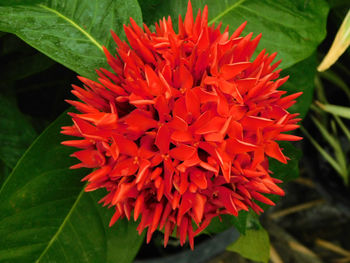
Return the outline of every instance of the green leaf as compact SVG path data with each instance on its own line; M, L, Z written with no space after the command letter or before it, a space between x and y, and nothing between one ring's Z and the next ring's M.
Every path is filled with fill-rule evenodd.
M315 125L318 129L324 138L329 144L329 145L333 147L334 151L335 150L339 149L340 145L340 144L337 137L336 139L336 134L333 134L329 131L328 130L326 126L325 126L314 117L312 115L311 118Z
M131 262L136 253L143 239L135 230L135 223L122 221L118 222L115 227L109 228L108 224L112 211L101 207L97 202L104 193L84 193L83 184L79 181L87 171L83 170L71 170L67 168L75 162L68 156L73 151L68 147L63 146L59 143L68 137L59 134L60 127L71 123L65 113L41 134L19 161L0 189L0 262L8 263L37 262L89 262L94 263Z
M6 6L23 5L29 5L37 3L43 2L46 0L1 0L0 5L1 6Z
M245 235L241 235L238 240L229 246L227 250L239 253L239 254L248 259L256 261L261 262L267 263L269 259L270 255L270 243L268 234L266 230L258 223L257 218L251 223L255 225L249 229L247 229Z
M281 180L285 183L286 183L294 179L298 178L299 174L299 161L302 155L302 154L301 150L293 146L291 143L287 142L280 142L279 144L285 156L289 157L290 159L287 164L284 164L276 160L271 158L269 161L269 169L273 172L272 176Z
M223 28L229 24L231 32L246 20L248 23L244 33L253 32L256 34L262 33L262 37L258 49L259 51L265 48L269 53L278 52L278 59L283 59L281 67L286 68L310 56L315 50L326 34L326 22L327 14L329 9L325 0L298 0L294 1L282 0L249 0L219 1L215 0L201 1L192 1L194 13L197 13L198 8L203 8L206 3L209 9L209 24L223 22ZM143 9L146 24L151 24L159 20L161 17L170 15L173 19L175 26L180 13L184 19L188 0L168 1L159 1L141 0L140 3Z
M18 160L33 141L36 137L36 133L34 129L30 123L20 111L14 102L13 102L8 98L0 94L0 158L8 167L13 168L16 164Z
M338 31L330 49L317 69L319 71L324 71L331 67L345 51L349 46L350 44L350 10L349 10L342 23Z
M227 250L239 253L239 254L248 259L260 262L264 262L267 263L269 258L269 239L268 234L265 229L259 229L257 230L247 230L245 235L241 235L239 239L228 247Z
M208 234L213 234L222 232L229 228L233 226L242 234L245 234L246 230L247 217L248 213L248 212L244 211L240 211L238 216L237 217L230 215L221 215L219 219L219 217L214 217L211 222L209 226L203 231L203 233Z
M306 59L302 61L287 69L283 70L281 76L285 76L289 75L290 77L286 83L280 89L287 90L289 94L290 94L302 91L303 93L300 97L296 99L297 101L289 110L290 112L295 113L299 113L301 118L305 117L309 109L313 99L314 87L314 80L316 73L316 69L317 61L316 54L314 54Z
M86 77L95 78L95 69L108 66L101 46L105 46L112 52L114 46L110 31L112 29L119 35L123 35L123 24L129 23L129 17L133 17L136 22L141 23L142 19L140 8L136 0L130 0L126 1L120 0L46 0L39 4L8 6L0 7L0 30L3 31L14 33L26 42L43 53L60 63Z
M10 173L11 172L11 168L7 166L4 162L0 160L0 188L1 186L6 179Z
M310 141L313 145L319 152L323 157L338 173L338 174L342 176L343 174L342 168L341 167L333 157L325 150L323 148L308 132L307 130L302 127L301 126L301 130ZM346 180L346 176L343 176L344 180Z
M350 143L350 131L349 129L344 123L338 116L334 116L335 119L338 124L344 133Z
M332 114L345 118L350 119L350 107L341 106L329 104L323 104L319 103L320 108L321 108L325 111Z

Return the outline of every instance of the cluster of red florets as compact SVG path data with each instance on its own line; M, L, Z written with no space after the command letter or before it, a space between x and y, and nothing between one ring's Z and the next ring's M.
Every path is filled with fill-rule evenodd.
M84 138L80 140L64 141L64 145L82 148L72 155L82 162L71 168L87 167L96 169L82 180L88 181L86 191L107 188L108 194L100 201L116 210L110 225L121 217L141 219L138 229L140 233L148 227L148 243L156 229L164 229L164 245L175 227L182 245L188 237L192 248L194 236L207 227L213 217L225 214L237 216L240 210L253 209L257 214L263 211L254 200L273 205L263 194L285 194L276 184L282 182L270 176L268 165L268 156L284 163L288 162L276 141L280 140L299 141L299 137L282 133L298 128L296 114L290 114L287 110L301 93L282 97L286 92L278 89L288 78L278 79L280 70L275 70L280 62L272 64L276 54L269 55L262 51L254 60L250 61L261 35L252 39L252 33L240 38L245 22L230 36L226 28L222 34L219 26L208 26L208 14L207 7L193 20L192 8L190 2L184 23L180 16L178 33L174 32L170 18L161 20L156 26L156 32L151 32L145 24L143 30L131 18L131 26L125 26L125 32L130 46L112 33L117 46L117 55L113 56L105 48L105 54L113 72L103 69L97 71L99 78L97 82L82 77L78 78L85 84L83 89L74 85L72 93L82 101L69 101L81 114L71 113L73 126L63 128L62 133Z

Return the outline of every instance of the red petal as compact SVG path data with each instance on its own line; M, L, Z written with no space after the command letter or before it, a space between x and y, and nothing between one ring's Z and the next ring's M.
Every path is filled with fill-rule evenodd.
M231 172L231 163L224 163L224 164L220 166L223 174L224 178L228 184L230 182Z
M163 91L163 87L161 82L158 76L157 75L149 65L145 65L145 75L148 86L150 91L152 95L157 96L161 95Z
M233 97L238 103L243 104L243 99L240 93L237 88L237 85L232 83L230 83L227 81L220 81L219 86L220 90L224 93L229 95Z
M193 140L192 134L188 131L174 131L171 135L171 139L178 142L189 142Z
M212 117L210 111L205 111L205 112L201 114L195 122L191 125L191 129L195 131L199 129L204 126L208 125L209 121L211 121Z
M136 144L132 141L128 139L121 135L114 135L112 136L119 149L119 153L128 155L129 156L137 156L138 148Z
M60 143L63 145L79 148L87 148L95 144L92 141L88 140L70 140L68 141L64 141Z
M96 127L88 123L88 122L78 118L74 118L72 119L77 129L81 134L82 135L87 138L100 140L105 141L107 141L110 134L109 131L101 130L97 129Z
M186 241L187 236L188 224L189 222L188 217L185 216L183 219L181 224L178 229L180 238L180 245L182 246Z
M186 106L185 99L184 97L180 97L179 100L178 98L174 104L173 112L173 116L177 116L186 121L187 121L187 118L188 114L186 110Z
M229 139L225 141L227 142L226 151L231 154L243 153L253 151L257 148L257 146L237 139Z
M266 186L267 187L274 193L272 194L276 194L282 196L286 193L271 180L267 178L266 179L262 179L262 181Z
M188 125L186 121L185 121L181 118L175 115L172 121L168 123L169 127L175 130L183 131L187 131L188 127Z
M97 109L89 105L78 101L66 100L65 101L73 106L79 111L83 113L87 113L100 112Z
M281 162L286 164L287 162L286 158L282 152L278 144L274 141L270 141L265 147L265 153L269 156L276 159L277 160Z
M160 96L156 99L155 104L155 108L157 109L160 121L164 121L165 117L169 115L169 112L170 110L166 100L164 96Z
M222 203L225 207L232 215L236 216L238 215L238 211L232 199L231 190L225 187L219 186L218 188L219 194L219 198Z
M151 165L150 161L146 160L142 160L140 163L139 168L139 170L136 176L136 182L135 180L136 184L137 184L144 180L145 176L149 175L148 174L147 171L148 169Z
M97 79L102 83L100 84L102 84L110 90L114 92L115 94L124 96L127 95L128 95L126 91L121 87L115 84L114 84L111 82L102 78Z
M247 111L247 106L239 105L234 105L230 108L229 113L229 114L232 118L232 119L237 121L242 119L245 115Z
M202 161L199 163L200 167L201 167L211 172L212 172L217 175L218 173L218 169L217 169L209 164L205 162Z
M168 152L169 151L170 139L170 133L168 128L167 125L162 125L159 129L157 133L155 143L156 145L159 149L162 154L164 154Z
M82 150L74 153L71 155L77 158L83 163L83 167L92 168L94 168L102 166L105 164L105 157L99 152L95 150Z
M157 229L158 225L163 209L163 205L161 203L157 203L155 208L153 218L151 227L151 231L152 233Z
M236 81L238 92L239 90L240 94L244 94L246 93L256 84L257 80L254 78L247 78L245 79L240 79Z
M189 90L192 88L193 84L193 77L189 70L187 68L183 63L181 63L179 68L178 71L174 72L176 73L175 77L177 78L174 81L175 87L179 87L180 91L184 93L184 92Z
M128 193L133 189L131 188L135 187L135 183L133 182L129 183L120 183L116 192L112 200L111 204L114 205L115 205L120 202L127 198L128 198Z
M138 165L136 165L133 158L131 158L119 162L116 164L110 175L112 177L110 178L117 177L133 175L135 174L138 168Z
M215 132L219 132L225 124L226 120L225 118L217 117L213 117L210 121L210 122L203 123L203 126L200 127L199 128L197 123L197 127L198 127L195 131L196 134L200 134L201 135Z
M235 31L231 36L231 39L233 39L239 36L243 31L247 23L247 21L246 21L242 23Z
M139 131L145 131L151 128L154 128L158 126L157 121L146 115L149 115L145 112L137 109L133 111L130 114L125 117L125 122L130 126L128 127L132 130Z
M91 182L91 181L95 181L98 180L98 181L102 178L108 179L108 177L105 177L111 171L111 167L107 165L108 166L103 166L103 167L94 171L82 179L81 181L83 181L87 180Z
M193 18L193 13L192 8L191 1L188 1L187 11L186 14L184 22L184 27L187 34L188 35L192 35L193 23L194 23Z
M276 139L274 140L287 141L298 141L303 139L302 137L289 134L280 134L274 138ZM298 126L297 124L296 126Z
M102 128L116 129L118 125L117 124L118 116L116 115L118 114L98 112L100 113L93 113L81 114L77 115L78 117L82 119L93 123L93 124Z
M190 181L194 183L201 189L206 189L208 184L207 185L207 180L204 172L198 169L197 169L190 171Z
M145 197L144 199L144 194L142 193L140 193L137 198L135 203L134 210L134 221L136 221L143 209L145 204L144 201Z
M120 218L122 214L120 213L118 209L115 209L115 212L110 221L109 226L110 227L114 225L116 221Z
M198 118L198 117L200 114L200 103L199 99L196 94L192 90L188 90L185 95L186 108L189 113L192 114L193 117Z
M171 157L172 157L178 160L183 161L190 158L196 151L196 148L188 145L182 144L179 145L179 146L172 149L171 149L169 153Z
M252 116L248 116L244 118L243 118L241 122L241 123L245 130L251 130L255 131L259 128L264 128L273 124L273 121L270 119L259 117Z
M223 79L228 80L233 78L239 74L244 70L248 68L251 64L251 62L237 62L239 63L230 64L226 64L221 67L220 71L220 75Z
M189 197L188 199L188 194L185 194L182 199L179 207L177 221L177 225L180 225L184 215L191 209L193 205L190 199Z
M203 217L205 204L207 200L207 198L203 195L197 193L196 195L195 193L195 202L193 208L192 207L194 214L194 219L198 225L201 222Z
M188 174L186 172L182 172L181 174L180 172L180 182L179 191L182 196L186 191L189 185L188 178Z
M259 193L254 191L251 191L251 193L252 197L258 201L259 201L266 204L273 206L275 205L275 203L271 201L271 200Z
M218 95L217 110L218 114L222 116L228 116L229 112L229 106L227 100L224 95L219 92L218 91Z
M211 142L222 142L224 138L223 134L219 133L211 133L209 134L205 134L204 137L206 141Z
M239 122L235 121L231 121L231 122L228 129L227 134L228 134L230 138L238 139L239 140L243 140L243 130L242 126Z

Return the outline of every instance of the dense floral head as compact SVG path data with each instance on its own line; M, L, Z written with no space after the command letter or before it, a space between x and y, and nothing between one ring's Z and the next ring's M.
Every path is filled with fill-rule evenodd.
M145 24L143 30L131 18L131 25L124 28L130 46L121 40L112 32L113 37L117 45L117 53L114 57L105 49L107 60L113 71L102 69L97 71L99 78L97 82L82 77L78 78L85 84L83 88L74 86L72 93L82 101L69 101L80 113L70 113L74 124L69 127L63 127L62 133L83 138L78 140L64 141L64 145L72 146L82 149L72 154L82 162L71 168L96 168L82 180L87 181L86 192L104 188L109 192L100 202L115 209L110 226L122 217L137 219L141 217L138 232L148 228L147 239L148 243L155 230L164 228L164 245L176 227L181 244L186 242L187 236L192 249L194 236L207 227L213 217L225 214L237 216L240 211L251 209L258 213L263 211L255 201L274 205L264 194L284 195L283 191L275 184L282 182L272 177L268 168L269 156L286 164L287 160L276 141L280 140L299 141L299 137L282 133L298 128L296 114L290 114L287 110L301 93L282 97L286 92L278 89L288 78L279 78L280 70L275 70L280 62L271 64L276 54L268 55L264 50L253 60L250 60L262 35L252 38L252 33L240 38L245 22L230 36L227 27L222 34L219 26L208 26L208 11L206 6L194 19L190 2L185 19L179 18L178 34L173 29L171 19L162 19L155 26L157 32L151 32Z

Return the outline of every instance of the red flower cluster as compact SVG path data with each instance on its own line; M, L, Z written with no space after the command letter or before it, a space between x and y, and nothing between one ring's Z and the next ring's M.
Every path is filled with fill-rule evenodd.
M82 180L88 181L86 192L105 187L109 193L100 201L116 210L109 225L113 225L120 217L141 219L138 229L140 233L148 227L147 239L148 243L156 229L164 229L164 246L175 227L182 245L188 237L192 249L194 236L207 227L213 217L223 214L238 215L239 211L251 208L257 213L264 211L255 203L255 200L271 205L275 204L262 194L285 194L276 184L282 182L271 177L268 167L268 156L286 164L287 160L276 141L282 140L293 141L301 138L283 133L298 128L296 114L290 114L287 110L301 93L282 97L286 92L278 89L288 78L278 79L280 70L275 70L279 62L271 64L277 54L268 55L264 50L251 62L251 57L261 37L252 38L252 33L240 38L245 22L230 36L227 28L221 33L221 24L208 26L208 12L207 7L193 19L191 2L184 21L179 17L179 33L174 32L171 19L163 19L156 25L156 32L151 32L145 24L143 30L131 19L131 26L125 26L125 32L131 47L111 32L117 45L117 55L113 56L105 49L107 60L114 72L103 69L97 70L99 83L79 76L85 88L74 86L72 93L82 101L69 101L81 114L70 113L74 124L69 127L63 127L61 133L84 138L80 140L64 141L64 145L73 146L82 149L72 154L82 162L71 168L87 167L96 169Z

